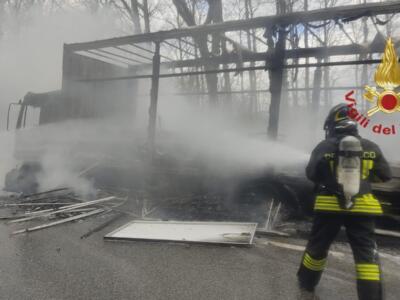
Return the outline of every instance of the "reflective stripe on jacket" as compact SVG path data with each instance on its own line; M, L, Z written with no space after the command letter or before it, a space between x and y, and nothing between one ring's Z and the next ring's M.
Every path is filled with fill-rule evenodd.
M364 214L381 215L383 212L380 204L378 200L374 195L370 194L366 194L355 198L354 202L354 206L350 209L342 209L339 204L338 198L333 195L317 195L315 200L314 209L315 211L324 212L332 212L349 213Z

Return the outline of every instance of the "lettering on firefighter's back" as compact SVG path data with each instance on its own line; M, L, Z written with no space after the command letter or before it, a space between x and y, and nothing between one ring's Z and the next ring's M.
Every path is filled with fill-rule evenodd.
M376 134L393 135L397 133L396 127L395 125L385 126L382 124L376 124L372 126L368 126L370 125L370 119L366 116L362 114L358 111L356 107L357 103L355 98L353 98L354 90L352 90L345 95L345 99L348 104L346 105L350 108L348 113L349 117L358 123L364 128L372 127L371 128L372 132Z
M376 157L376 152L374 151L364 151L363 154L362 158L365 159L375 159ZM335 157L335 153L333 152L331 153L325 153L324 155L325 159L334 159Z

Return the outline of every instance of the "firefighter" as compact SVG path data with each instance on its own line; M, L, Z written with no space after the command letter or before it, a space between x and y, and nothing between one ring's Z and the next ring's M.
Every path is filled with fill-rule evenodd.
M387 162L378 146L374 143L359 136L356 122L349 118L348 114L349 108L344 104L340 104L332 108L325 122L326 139L319 143L312 153L306 171L307 177L315 183L316 194L314 206L314 219L311 234L297 274L301 291L300 295L309 295L304 298L315 299L314 290L320 279L327 262L329 248L343 225L346 230L347 236L353 252L357 279L358 298L362 300L375 300L382 299L382 277L374 234L375 217L383 214L380 203L372 193L371 182L384 182L391 179L391 172Z

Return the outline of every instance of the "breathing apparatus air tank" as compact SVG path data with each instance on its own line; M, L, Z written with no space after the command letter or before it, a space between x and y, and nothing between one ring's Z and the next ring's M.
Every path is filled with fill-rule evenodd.
M343 203L344 208L349 209L354 205L353 197L358 194L360 189L361 173L361 162L362 148L361 143L359 139L353 136L346 136L340 140L337 161L337 182L342 188L344 199L341 199L346 203Z

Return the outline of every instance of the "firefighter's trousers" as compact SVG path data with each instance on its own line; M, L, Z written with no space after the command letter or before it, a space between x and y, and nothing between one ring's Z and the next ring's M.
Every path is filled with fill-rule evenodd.
M348 239L352 249L355 262L355 268L357 276L357 284L358 296L360 300L382 300L382 296L381 273L374 233L375 221L374 216L364 216L337 214L317 213L315 217L310 238L306 248L298 274L299 283L302 288L313 291L320 279L326 263L329 249L331 245L343 225L345 227Z

